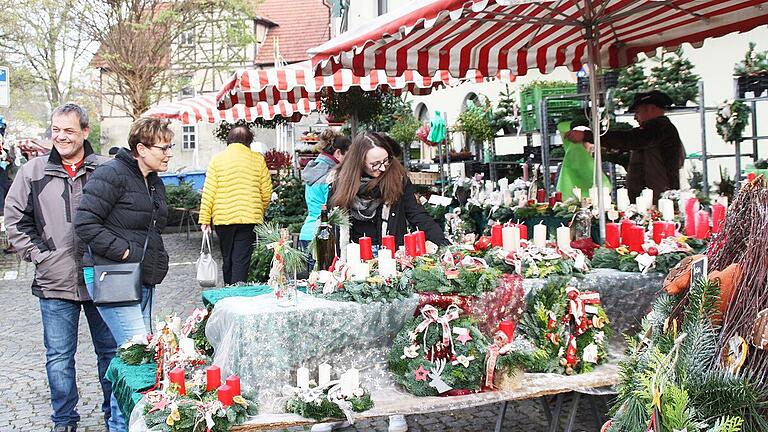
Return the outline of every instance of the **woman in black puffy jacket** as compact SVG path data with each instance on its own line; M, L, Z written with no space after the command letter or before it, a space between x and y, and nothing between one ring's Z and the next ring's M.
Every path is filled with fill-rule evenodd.
M132 125L128 140L130 151L122 148L115 158L95 170L85 188L75 219L75 227L77 234L88 246L94 264L141 262L142 299L139 304L114 306L99 306L98 310L109 327L119 346L137 335L145 335L151 332L151 324L154 286L163 280L168 270L169 259L160 234L166 225L168 212L163 184L157 173L167 171L172 152L173 132L169 129L167 120L148 118L140 118ZM123 416L114 416L120 412L113 395L110 431L127 431L126 423ZM87 260L88 256L86 252L84 273L87 289L92 294L94 273Z

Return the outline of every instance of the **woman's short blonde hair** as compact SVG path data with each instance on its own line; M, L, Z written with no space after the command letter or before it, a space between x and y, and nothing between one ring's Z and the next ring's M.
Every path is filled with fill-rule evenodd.
M170 142L173 138L174 134L170 127L170 121L166 119L142 117L134 121L129 132L128 143L133 154L137 156L137 145L141 143L148 147L161 142L166 143Z

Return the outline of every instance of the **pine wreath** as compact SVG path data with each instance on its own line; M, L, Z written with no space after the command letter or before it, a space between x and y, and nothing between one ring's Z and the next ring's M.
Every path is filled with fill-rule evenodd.
M397 335L389 355L388 366L396 382L402 385L411 393L417 396L434 396L459 389L480 390L484 369L483 364L488 341L475 325L475 321L469 317L459 317L448 322L450 343L446 345L443 341L444 330L441 325L433 321L428 325L423 324L437 315L438 321L450 314L459 314L461 310L454 306L449 308L443 313L434 314L437 310L428 305L423 308L422 315L409 320ZM417 331L423 326L427 327L422 331ZM455 331L462 333L456 337Z

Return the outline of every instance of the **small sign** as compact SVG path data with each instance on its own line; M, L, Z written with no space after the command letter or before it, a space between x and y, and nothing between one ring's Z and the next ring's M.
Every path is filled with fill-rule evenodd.
M691 286L701 279L707 277L707 257L705 256L691 263Z
M10 98L9 75L9 71L8 67L4 67L0 66L0 107L8 107L10 104Z

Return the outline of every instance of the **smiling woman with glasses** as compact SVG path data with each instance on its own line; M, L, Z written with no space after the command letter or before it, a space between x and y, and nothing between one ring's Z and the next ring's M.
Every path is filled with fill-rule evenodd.
M403 166L397 158L401 152L398 144L385 133L367 132L356 136L344 160L337 169L329 199L330 206L337 206L348 210L351 217L350 240L357 241L362 236L370 236L375 244L381 244L381 235L393 235L398 246L403 244L403 238L408 229L425 231L427 239L438 245L449 244L440 227L416 200L414 189Z

